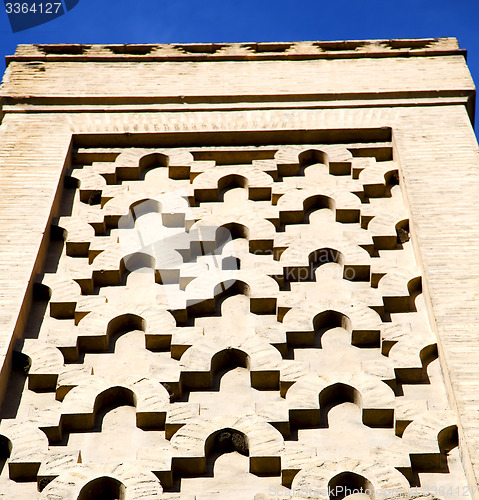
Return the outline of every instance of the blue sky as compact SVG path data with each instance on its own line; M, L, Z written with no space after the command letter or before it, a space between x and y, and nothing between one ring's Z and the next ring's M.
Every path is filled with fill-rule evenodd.
M4 55L13 54L18 43L163 43L321 40L392 38L411 38L453 36L458 38L461 47L468 50L468 64L476 84L479 80L479 0L402 0L395 2L388 0L334 0L300 0L296 1L274 0L79 0L77 5L62 16L40 26L13 34L3 6L0 2L0 73L4 72Z

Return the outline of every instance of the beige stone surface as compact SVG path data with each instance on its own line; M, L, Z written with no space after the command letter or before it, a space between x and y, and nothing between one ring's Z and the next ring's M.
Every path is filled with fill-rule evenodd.
M112 498L260 499L285 498L303 490L312 498L323 498L328 487L374 489L378 495L432 495L447 498L477 497L477 326L479 223L474 205L478 184L479 156L466 105L474 89L463 58L451 39L419 47L411 41L342 46L335 57L320 45L290 44L281 56L278 47L196 47L196 54L217 54L173 59L185 48L156 46L133 61L105 47L58 47L54 56L37 47L21 47L8 69L2 90L7 100L0 132L1 219L0 301L4 399L0 427L5 460L0 476L0 494L7 498L86 499L103 487ZM231 110L204 109L152 110L122 108L125 97L207 95L231 96ZM268 109L237 109L243 95L284 94L293 106L286 111L279 101ZM92 113L92 97L111 96L108 113ZM324 106L305 107L305 94L326 94ZM40 97L36 113L24 111L28 95ZM328 109L340 93L352 100L342 108ZM382 103L374 106L364 93L376 92ZM242 51L255 54L252 60L240 60ZM85 71L68 85L69 74ZM160 59L141 60L154 52Z
M55 62L33 66L26 63L13 61L8 68L3 93L10 98L34 97L49 98L84 97L123 98L147 97L164 98L183 98L238 95L245 97L262 94L278 96L289 95L320 95L343 94L354 96L379 92L385 93L418 92L429 95L432 87L437 92L450 90L467 91L473 88L472 81L462 56L449 56L447 69L439 57L371 59L340 59L305 61L288 61L287 71L283 61L251 61L246 65L240 61L209 62L207 65L195 62L100 62ZM266 90L263 83L267 80L268 85ZM133 71L136 78L130 78ZM228 79L223 78L228 73Z

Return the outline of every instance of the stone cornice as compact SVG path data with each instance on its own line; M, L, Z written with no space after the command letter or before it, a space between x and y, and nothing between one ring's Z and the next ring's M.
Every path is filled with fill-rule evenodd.
M466 55L466 50L460 49L456 38L429 38L427 39L399 39L355 41L269 42L245 43L142 44L51 44L19 45L14 55L6 57L7 64L14 61L167 61L244 60L294 60L392 57Z

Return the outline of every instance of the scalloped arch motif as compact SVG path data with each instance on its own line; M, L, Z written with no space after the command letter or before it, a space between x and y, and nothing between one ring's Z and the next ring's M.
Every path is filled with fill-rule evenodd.
M363 143L270 145L217 146L156 148L118 147L82 148L66 189L57 231L64 238L62 251L48 254L57 272L45 272L41 285L50 292L38 297L16 356L16 377L27 381L22 391L14 382L7 393L13 403L4 406L0 428L0 489L30 498L88 500L99 498L150 499L202 499L216 491L223 498L280 499L308 489L311 498L345 499L347 491L365 488L372 499L391 489L402 496L409 486L427 488L464 484L457 458L455 421L445 398L434 338L427 320L398 174L389 143L372 144L370 136Z

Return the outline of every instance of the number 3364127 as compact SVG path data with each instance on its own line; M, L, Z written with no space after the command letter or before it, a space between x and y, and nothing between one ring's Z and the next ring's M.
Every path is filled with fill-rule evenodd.
M17 3L6 3L5 5L7 14L57 14L62 6L61 2L55 3L21 3L15 2Z

